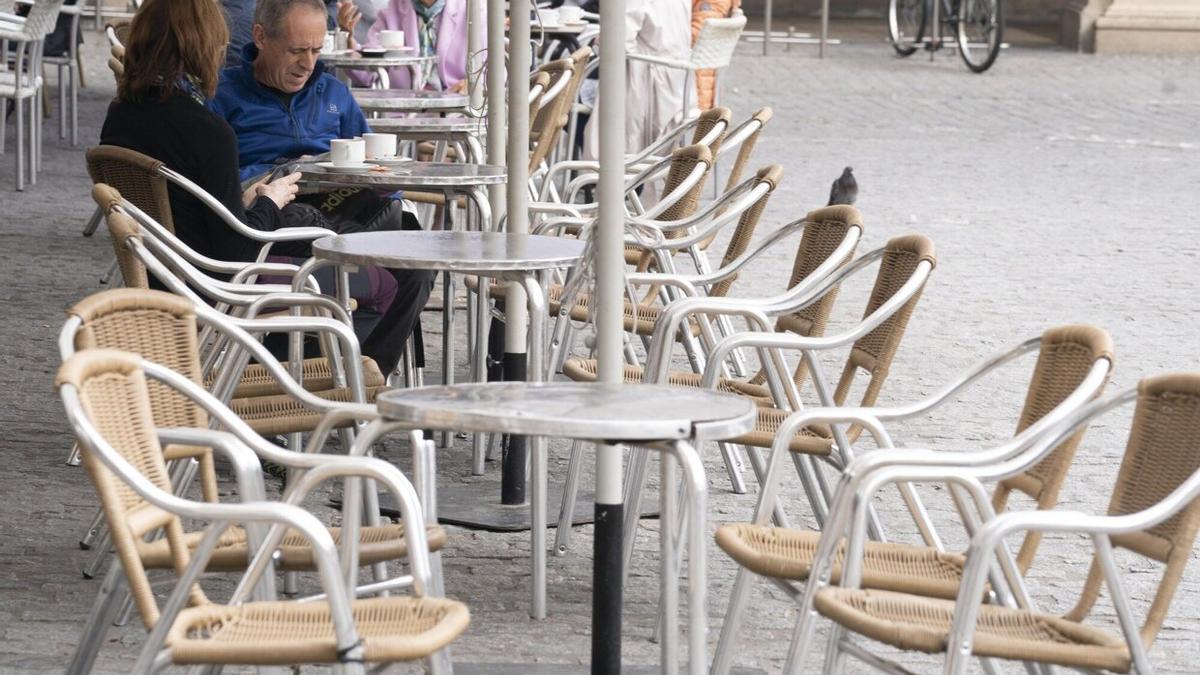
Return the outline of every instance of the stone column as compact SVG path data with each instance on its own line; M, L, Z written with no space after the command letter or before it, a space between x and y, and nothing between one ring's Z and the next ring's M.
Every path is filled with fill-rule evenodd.
M1063 45L1081 52L1094 52L1094 30L1096 21L1114 0L1067 0L1063 8L1060 21L1059 42Z

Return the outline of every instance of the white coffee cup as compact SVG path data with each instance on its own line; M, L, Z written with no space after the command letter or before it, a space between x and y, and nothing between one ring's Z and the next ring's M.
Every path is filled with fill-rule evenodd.
M577 24L583 22L583 8L576 6L565 4L558 8L559 17L564 24Z
M560 19L559 10L554 8L538 8L537 11L539 13L541 25L546 26L556 26L560 25Z
M405 35L403 30L382 30L379 34L379 38L380 46L386 49L398 49L405 47Z
M364 133L363 138L365 145L365 157L368 159L386 159L394 157L397 152L397 138L394 134L386 133Z
M322 52L327 53L334 51L336 43L336 36L335 32L331 31L326 33L323 41Z
M360 137L353 139L333 139L330 143L330 159L335 166L351 166L364 164L366 156L366 141Z

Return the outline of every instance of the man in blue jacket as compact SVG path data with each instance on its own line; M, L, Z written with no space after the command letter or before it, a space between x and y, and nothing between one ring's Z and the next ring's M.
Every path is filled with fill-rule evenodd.
M281 162L329 151L331 139L357 137L370 130L363 113L346 86L324 70L318 58L326 33L326 10L324 0L258 0L250 43L243 48L241 65L224 69L216 94L208 105L231 125L238 138L240 175L243 180L265 173ZM377 355L376 360L385 374L395 367L408 336L412 334L432 286L432 272L393 270L382 285L378 271L367 270L351 276L351 296L360 299L359 306L378 307L382 315L363 341L363 353ZM304 195L286 206L282 214L287 225L317 225L342 233L384 229L420 229L415 217L401 210L399 202L367 190L348 188L329 194ZM312 255L307 245L277 246L272 249L286 256L305 257Z

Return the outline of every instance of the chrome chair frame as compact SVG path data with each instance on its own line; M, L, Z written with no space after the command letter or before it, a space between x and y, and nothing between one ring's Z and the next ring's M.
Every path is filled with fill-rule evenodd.
M870 433L879 449L849 462L838 490L869 472L888 466L909 451L895 446L887 428L890 424L923 416L951 401L951 397L976 384L989 374L1040 349L1042 337L1027 340L1014 347L985 359L956 377L931 396L907 405L865 407L813 408L793 414L781 427L768 459L753 522L757 525L767 525L777 512L783 457L788 455L787 441L796 431L814 423L859 423ZM1042 432L1092 400L1102 389L1112 370L1112 360L1100 356L1076 390L1045 416L1003 444L1006 456L1020 453L1034 445ZM713 663L713 673L723 675L729 672L738 631L757 576L741 567L737 573ZM770 580L802 604L791 644L802 644L812 638L811 594L801 600L804 591L781 579ZM920 502L908 501L906 491L900 490L925 545L943 550L942 543ZM950 495L968 532L976 531L980 522L961 491L952 487ZM969 453L933 451L950 464L971 463L990 453L994 461L997 456L993 448ZM1033 457L1013 472L1018 473L1033 465L1041 457ZM837 532L833 516L826 523L824 532ZM854 506L865 514L865 500Z

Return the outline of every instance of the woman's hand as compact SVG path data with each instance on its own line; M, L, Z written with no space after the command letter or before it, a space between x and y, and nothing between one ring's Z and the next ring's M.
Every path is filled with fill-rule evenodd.
M301 176L301 172L296 172L289 175L280 177L268 184L265 179L250 186L243 195L244 204L247 208L260 196L266 197L275 203L277 207L281 209L295 199L298 189L297 183Z
M467 92L468 84L468 80L465 78L451 86L449 92L457 94L464 94Z

